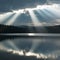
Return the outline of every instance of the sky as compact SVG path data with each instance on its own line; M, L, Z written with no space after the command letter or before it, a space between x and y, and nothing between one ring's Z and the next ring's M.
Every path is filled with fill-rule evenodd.
M60 4L60 0L0 0L0 24L10 25L19 26L23 24L25 25L26 23L29 24L30 23L31 25L31 22L34 26L37 25L42 25L40 26L47 25L59 25L60 23L60 6L59 8ZM44 6L38 7L38 10L37 7L38 6L42 4L43 5L50 4L51 4L51 7L50 7L47 5L49 7ZM26 7L27 8L31 8L27 13L27 11ZM53 5L52 4L56 4L54 6L56 7L52 7ZM19 11L23 9L26 9L22 11ZM32 12L31 9L34 9ZM58 6L56 5L59 4Z
M6 12L11 11L12 8L14 10L17 9L29 7L33 7L38 4L43 4L47 3L47 0L4 0L0 0L0 14L2 12ZM60 3L60 0L55 1L57 0L48 0L50 2L54 1L52 2L55 3Z
M49 3L52 3L52 2L53 1L53 3L54 4L55 4L53 8L53 5L46 7L48 6L33 7L32 9L34 9L34 8L38 10L31 11L31 9L28 11L28 13L25 9L22 13L21 8L26 9L28 6L30 8L35 5L37 6L38 5L42 5L40 4L45 5L47 2L47 0L0 0L0 24L10 25L19 26L23 24L25 25L27 23L28 24L32 22L32 23L34 26L37 25L43 26L44 25L45 26L46 25L50 26L48 25L59 25L60 23L60 5L57 4L60 3L60 0L56 0L48 0Z
M16 10L12 10L12 12L8 12L0 14L0 24L9 25L19 26L22 25L30 25L39 26L43 26L48 25L46 26L60 25L60 4L55 4L51 5L38 5L34 8L28 8Z
M11 9L18 9L28 7L32 7L33 6L34 8L34 5L40 3L38 4L43 4L47 1L45 0L0 0L0 12L4 12L11 11Z
M52 25L59 25L60 23L60 6L59 8L60 4L60 0L55 1L57 0L0 0L0 24L10 25L19 26L23 24L25 25L28 24L36 26L34 25L38 26L39 24L40 26L49 25L47 26ZM52 5L50 6L47 5L46 7L46 4L48 4ZM32 8L33 11L31 11ZM42 5L44 5L44 6L41 6ZM39 4L40 6L39 8ZM56 5L53 5L54 4ZM29 8L31 9L28 9Z

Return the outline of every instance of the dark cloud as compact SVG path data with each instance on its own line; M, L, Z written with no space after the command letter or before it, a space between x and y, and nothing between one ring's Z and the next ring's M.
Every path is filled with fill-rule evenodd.
M47 1L45 0L0 0L0 12L4 12L11 11L11 9L15 10L13 9L19 9L27 7L33 7L38 4L43 4Z
M12 10L20 9L23 8L34 7L39 4L44 4L48 1L46 0L0 0L0 13L3 12L8 12ZM59 1L60 1L60 0L50 0L48 0L52 2L52 1L56 3L60 3Z

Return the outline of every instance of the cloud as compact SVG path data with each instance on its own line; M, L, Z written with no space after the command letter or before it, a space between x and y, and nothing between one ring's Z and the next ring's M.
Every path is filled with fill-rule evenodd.
M23 8L35 7L36 5L48 3L47 2L47 0L0 0L0 13L8 12L12 10L15 10ZM48 2L55 3L60 3L60 0L55 1L57 0L49 0Z
M33 7L37 4L41 4L45 3L46 0L42 0L44 1L40 0L36 1L38 0L0 0L0 12L6 12L11 11L11 9L15 10L13 9L18 9L28 7L32 7L33 5Z

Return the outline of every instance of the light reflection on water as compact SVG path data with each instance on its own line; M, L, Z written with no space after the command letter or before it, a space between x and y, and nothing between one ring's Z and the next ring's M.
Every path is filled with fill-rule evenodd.
M60 38L52 37L54 38L50 37L46 38L46 37L39 38L35 38L31 37L33 38L17 38L11 39L7 39L4 41L0 42L0 48L4 48L16 50L20 51L21 50L26 50L28 52L32 52L36 53L41 54L41 53L49 57L51 54L54 58L54 56L57 57L55 56L59 57L60 55Z

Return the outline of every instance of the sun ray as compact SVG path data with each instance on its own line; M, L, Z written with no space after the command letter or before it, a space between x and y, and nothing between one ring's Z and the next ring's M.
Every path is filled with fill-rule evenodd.
M42 26L42 24L38 19L32 10L29 10L29 13L31 17L33 25L36 26L40 26L38 25Z
M4 13L6 14L1 14L0 17L0 23L2 24L6 19L10 17L13 13Z
M18 50L20 49L13 43L14 42L9 40L7 41L8 43L13 49Z
M17 13L10 19L10 20L5 23L7 25L13 25L13 24L19 15L21 15L21 12Z

